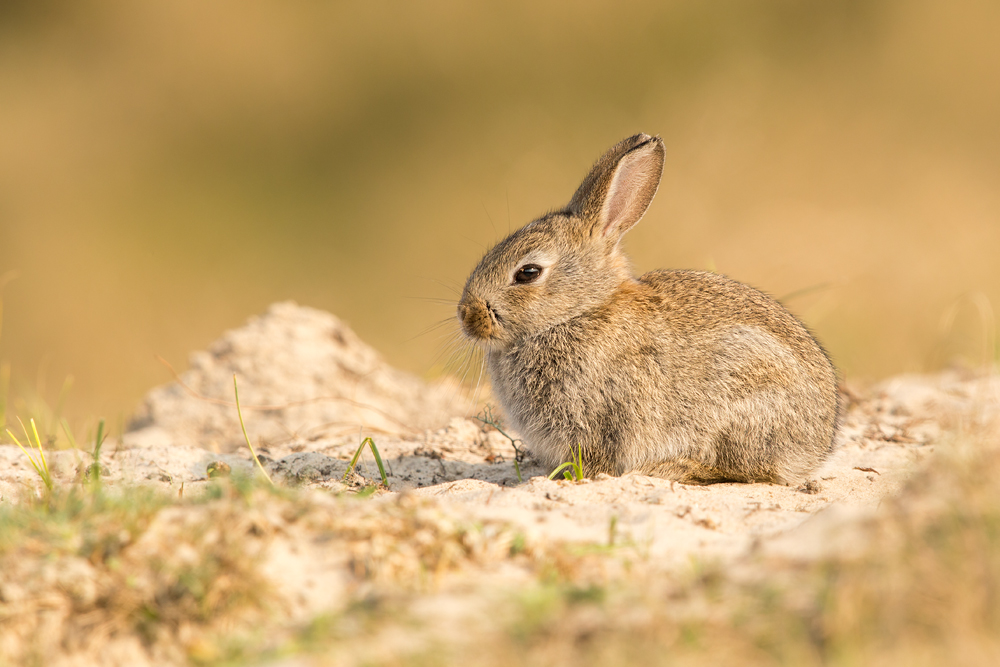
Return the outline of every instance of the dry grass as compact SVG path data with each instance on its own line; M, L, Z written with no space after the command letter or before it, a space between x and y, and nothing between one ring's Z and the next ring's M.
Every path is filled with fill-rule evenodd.
M0 509L0 639L5 657L17 664L47 664L60 654L98 655L111 644L140 642L152 658L178 662L208 634L261 619L271 597L270 584L257 574L255 565L266 542L255 517L245 503L231 498L206 498L196 502L178 502L150 489L134 488L124 493L89 493L78 488L60 490L41 500L26 498L20 504Z
M286 552L313 548L333 555L333 563L349 583L328 592L348 597L323 601L329 609L357 606L374 590L400 595L429 590L442 575L465 566L499 561L519 552L517 536L504 525L468 525L446 516L427 503L404 498L388 503L256 487L249 482L222 480L187 499L166 496L162 492L136 487L114 492L63 488L43 497L26 495L19 504L0 506L0 649L12 664L47 664L70 655L93 660L109 651L159 663L215 662L278 646L292 638L296 627L281 621L295 615L301 590L288 590L288 579L302 563Z

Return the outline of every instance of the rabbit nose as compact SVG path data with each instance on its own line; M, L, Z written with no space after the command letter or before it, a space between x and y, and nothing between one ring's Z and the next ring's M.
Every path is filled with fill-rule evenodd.
M466 335L475 338L485 339L490 337L491 333L491 322L486 305L479 300L475 300L470 303L459 303L457 310L458 318Z

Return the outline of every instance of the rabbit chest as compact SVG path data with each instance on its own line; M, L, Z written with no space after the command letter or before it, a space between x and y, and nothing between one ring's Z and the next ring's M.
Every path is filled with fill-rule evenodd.
M664 352L670 353L650 333L636 327L613 326L613 331L588 318L578 318L522 340L507 349L489 352L487 360L494 391L512 425L524 438L535 457L546 464L556 465L567 458L570 447L587 447L592 471L619 474L631 442L654 439L673 412L665 402L672 391L669 364L665 363Z

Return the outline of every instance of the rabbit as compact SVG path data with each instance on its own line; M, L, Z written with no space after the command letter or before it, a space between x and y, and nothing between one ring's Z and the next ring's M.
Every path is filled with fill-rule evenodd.
M832 450L840 412L837 374L827 354L806 328L777 301L752 287L711 272L688 270L654 270L635 279L619 246L623 235L642 218L657 191L666 153L661 138L638 134L619 142L597 161L568 204L529 223L491 248L468 277L456 312L464 335L483 349L495 397L532 456L550 468L580 456L585 475L638 473L692 484L739 482L797 483L820 465Z

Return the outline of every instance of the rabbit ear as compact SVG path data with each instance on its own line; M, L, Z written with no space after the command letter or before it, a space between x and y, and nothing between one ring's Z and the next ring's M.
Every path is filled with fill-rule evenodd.
M617 240L641 219L656 193L662 172L665 151L662 139L643 134L637 134L617 144L598 160L573 197L568 207L570 212L582 218L590 225L590 235Z

